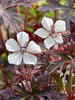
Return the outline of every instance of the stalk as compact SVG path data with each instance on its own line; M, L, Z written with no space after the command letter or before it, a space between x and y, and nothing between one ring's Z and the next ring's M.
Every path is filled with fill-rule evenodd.
M0 26L0 28L1 36L4 42L6 39L6 34L5 29L2 23Z
M8 30L7 28L7 34L8 40L10 37L9 28Z
M1 24L0 27L0 36L1 42L4 48L5 53L7 54L7 51L5 46L6 34L3 24Z
M55 21L57 21L57 10L55 10ZM58 3L60 3L60 0L58 0Z
M24 25L24 29L26 29L27 25L27 17L29 12L28 11L28 6L25 11L25 16Z
M73 100L71 95L72 93L72 72L73 70L71 65L69 72L69 100Z
M70 71L69 80L69 95L72 91L72 67L70 67Z

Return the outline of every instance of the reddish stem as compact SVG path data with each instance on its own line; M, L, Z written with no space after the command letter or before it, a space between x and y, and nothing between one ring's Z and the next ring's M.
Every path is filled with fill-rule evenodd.
M69 94L72 93L72 67L70 67L70 71L69 78Z
M6 34L3 24L1 24L0 27L0 36L1 42L4 48L5 53L7 54L6 46L5 46Z
M24 28L26 31L27 23L27 19L28 21L27 17L29 12L28 11L28 6L25 11L25 17L24 24Z

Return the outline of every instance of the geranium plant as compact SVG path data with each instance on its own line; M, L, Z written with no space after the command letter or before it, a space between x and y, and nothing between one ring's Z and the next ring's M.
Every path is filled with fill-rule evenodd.
M75 0L23 0L0 0L0 100L74 100L75 98L75 41L73 36L75 36L75 6ZM40 6L39 3L40 1L46 3Z

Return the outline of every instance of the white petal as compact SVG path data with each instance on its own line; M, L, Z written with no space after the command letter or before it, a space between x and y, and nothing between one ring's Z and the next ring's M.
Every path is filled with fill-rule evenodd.
M48 38L44 40L44 44L47 49L50 49L55 43L54 39L50 36Z
M54 48L57 49L58 49L59 46L58 43L55 43Z
M19 52L15 53L13 53L8 55L8 62L11 64L19 65L21 63L22 59L22 54Z
M26 49L27 52L34 53L41 53L41 51L40 46L35 43L34 41L30 41L30 43L29 43L27 48Z
M62 35L60 34L58 35L56 35L58 36L54 38L57 43L63 43Z
M37 63L37 57L36 57L33 55L29 53L24 53L23 58L24 63L27 64L32 64L33 65Z
M56 20L55 27L55 32L64 32L66 29L66 22L61 20L57 21Z
M20 32L17 34L17 38L20 45L22 47L26 46L29 40L29 35L25 32Z
M8 40L7 40L6 44L6 48L7 50L12 52L19 51L20 51L20 47L17 42L13 39L12 38Z
M33 33L35 34L42 38L47 38L45 37L49 36L49 32L42 28L39 29Z
M45 17L42 19L42 23L43 27L49 31L50 31L53 24L53 20L50 18Z

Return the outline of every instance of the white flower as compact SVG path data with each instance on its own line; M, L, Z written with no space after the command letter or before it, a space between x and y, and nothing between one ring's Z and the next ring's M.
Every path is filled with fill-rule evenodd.
M22 59L24 63L27 64L34 64L32 65L36 64L37 60L37 57L33 54L36 53L40 53L41 51L40 46L38 46L34 41L30 41L29 43L29 35L27 33L23 32L19 32L17 35L17 38L18 42L17 42L13 39L12 38L7 41L6 44L6 49L11 52L14 52L8 55L8 62L11 64L19 65L22 61Z
M54 23L56 24L54 24L52 19L50 18L44 17L42 20L42 26L45 28L40 28L33 33L35 34L44 39L45 39L44 42L45 47L48 49L49 49L54 45L57 43L63 43L63 40L61 34L63 32L66 30L66 25L65 21L59 20Z

